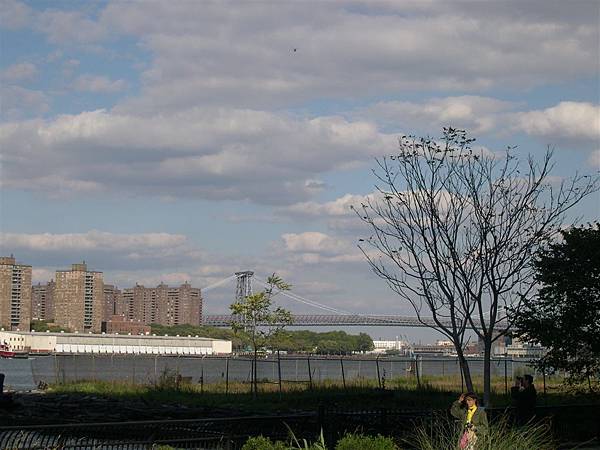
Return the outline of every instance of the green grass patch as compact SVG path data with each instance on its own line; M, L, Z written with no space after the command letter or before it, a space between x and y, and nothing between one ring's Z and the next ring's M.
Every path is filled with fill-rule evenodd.
M176 404L203 407L228 408L247 412L282 412L304 410L316 410L322 403L330 407L373 409L389 408L444 409L461 393L460 381L449 377L425 377L419 385L414 378L400 378L386 381L386 389L379 389L376 380L359 379L347 381L345 389L340 381L328 380L313 384L311 389L308 384L283 382L281 394L277 383L260 383L257 399L252 397L250 383L217 383L201 385L176 381L175 374L166 374L152 384L134 384L129 382L85 381L51 385L49 392L78 395L93 395L106 398L141 400L153 403ZM557 379L554 384L548 385L548 396L538 392L538 405L570 404L600 402L598 396L582 395L562 389ZM493 382L492 402L494 406L506 406L511 404L510 396L504 393L504 379ZM478 387L481 380L475 380Z

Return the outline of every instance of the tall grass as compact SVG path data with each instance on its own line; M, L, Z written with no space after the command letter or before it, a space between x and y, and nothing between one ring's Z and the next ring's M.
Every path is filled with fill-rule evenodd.
M552 450L557 448L548 423L529 424L523 427L513 427L507 418L502 418L489 426L489 434L478 438L476 450ZM462 426L455 421L451 420L446 417L440 416L431 424L424 424L416 427L414 434L406 440L407 444L420 450L459 450L458 444L462 431Z
M460 392L460 377L456 385L456 377L423 377L419 385L414 378L404 377L387 380L385 390L378 389L377 381L363 378L346 380L345 388L340 380L324 380L312 383L282 382L282 394L277 383L260 383L258 399L250 396L250 384L241 382L231 382L227 385L223 382L203 384L184 382L179 383L175 382L176 372L166 372L154 380L149 380L145 383L135 383L128 381L80 381L51 385L48 393L97 395L107 398L121 399L130 398L143 398L149 401L211 407L216 406L239 410L266 411L285 411L291 409L316 409L320 403L342 407L383 408L431 408L446 409ZM540 392L537 404L570 404L581 402L581 397L558 389L550 391L547 397ZM504 395L504 382L496 379L491 399L494 406L505 406L511 404L510 394ZM600 398L587 396L585 402L599 402Z

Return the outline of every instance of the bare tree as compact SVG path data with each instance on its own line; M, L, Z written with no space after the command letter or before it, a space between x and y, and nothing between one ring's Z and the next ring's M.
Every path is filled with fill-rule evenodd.
M369 225L373 233L369 238L360 240L359 245L373 270L403 299L412 305L419 320L425 325L436 329L453 342L468 389L473 389L469 366L464 354L468 329L474 329L484 346L484 402L490 404L490 361L493 342L505 335L511 327L511 318L505 313L509 307L518 309L521 301L534 293L532 255L552 237L563 224L565 212L599 187L599 178L575 174L573 178L552 186L549 177L552 166L552 151L550 147L539 163L530 156L525 162L514 156L514 148L509 147L502 156L482 149L474 150L467 132L446 127L440 140L402 136L399 140L399 154L376 160L377 195L371 196L363 205L354 208L361 219Z

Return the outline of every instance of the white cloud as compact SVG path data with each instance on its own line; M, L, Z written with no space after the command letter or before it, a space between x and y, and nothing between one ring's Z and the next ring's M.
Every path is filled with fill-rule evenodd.
M4 0L10 16L22 25L32 22L35 30L45 33L51 43L74 45L111 42L123 35L131 36L151 54L150 66L143 74L143 94L121 106L123 111L167 111L208 103L253 108L334 97L357 98L422 89L479 91L501 86L530 86L596 75L598 48L597 6L593 2L579 1L577 14L565 3L505 2L501 5L472 6L469 1L441 5L436 2L399 2L395 4L366 2L320 3L316 8L307 8L304 3L252 4L240 2L234 4L183 2L176 5L148 0L141 9L137 3L117 2L95 5L76 11L49 8L37 13L21 3ZM464 112L448 110L444 113L461 119ZM484 130L489 124L478 123Z
M502 119L504 114L515 106L513 103L500 100L494 98L477 96L460 96L458 97L435 98L420 102L392 101L380 102L357 111L355 114L359 117L375 117L381 123L403 129L424 129L438 133L445 125L468 130L475 135L489 132L495 128Z
M541 14L526 6L514 4L514 8L499 8L496 15L460 4L450 7L401 3L395 8L369 3L356 4L320 3L318 7L309 9L302 3L263 5L238 3L233 7L224 4L184 3L167 7L160 2L148 2L143 9L126 1L109 4L98 21L123 33L136 36L153 54L152 66L143 73L143 94L122 107L127 111L163 111L210 103L227 104L254 108L326 97L362 98L411 90L459 90L480 91L499 86L532 86L579 76L593 76L597 71L598 28L594 21L580 17L574 21L567 5L557 6L553 14ZM581 5L593 15L598 13L592 5ZM520 10L529 10L525 21ZM446 111L453 116L460 111Z
M19 86L11 85L2 85L0 88L0 97L2 100L1 113L5 118L14 120L29 116L42 114L48 111L50 99L46 94L40 91L28 89Z
M26 62L22 62L24 63L19 63L9 66L0 73L0 78L4 80L13 81L30 80L35 77L37 73L37 69L34 63Z
M306 179L304 183L305 188L316 192L321 191L327 188L328 187L327 183L323 182L322 180L314 179Z
M346 245L344 242L331 237L323 233L317 232L306 232L298 234L292 233L282 235L282 239L287 250L300 253L307 252L315 253L336 254L342 252L346 249Z
M600 106L589 103L565 101L555 106L541 110L530 111L516 114L514 118L514 127L533 135L551 139L588 140L600 142Z
M282 250L293 262L305 264L332 263L347 263L363 261L362 253L351 243L345 240L333 237L320 232L305 232L303 233L286 233L281 236L283 246Z
M2 12L0 15L0 26L5 29L16 30L24 27L28 25L32 18L32 12L31 8L24 4L14 0L4 0L1 2Z
M84 13L76 11L62 11L49 9L37 14L34 27L38 30L46 34L49 41L56 44L83 44L97 41L103 39L108 36L108 30L105 24L88 17L86 17Z
M127 83L123 79L115 80L111 80L107 77L87 74L88 75L83 75L77 78L74 83L74 88L79 91L84 91L98 93L112 93L122 91L127 87Z
M356 213L351 207L360 208L362 204L366 204L369 200L373 200L378 196L377 192L365 195L346 194L332 201L320 203L315 201L301 202L285 207L278 208L275 213L280 216L289 217L294 219L315 220L320 220L325 221L329 229L338 233L357 235L363 235L369 231L365 224L359 218Z
M60 116L52 120L0 124L0 145L7 150L4 161L7 176L1 181L4 186L52 192L53 187L64 190L73 182L73 190L116 190L139 194L170 196L194 196L211 199L247 199L264 203L286 203L308 198L319 191L320 185L314 181L319 173L343 168L350 163L363 163L395 146L395 137L380 133L373 124L362 121L350 121L334 116L302 119L260 111L217 108L196 108L169 115L138 116L112 113L103 110Z
M563 101L554 106L541 110L523 110L524 105L489 97L473 96L462 96L429 99L420 102L388 101L380 102L357 110L352 113L355 118L366 117L375 118L379 124L390 129L411 129L424 130L428 133L438 133L444 125L468 130L474 137L484 134L495 134L506 135L507 131L523 131L528 134L556 141L567 142L575 145L587 141L600 142L600 106L585 102ZM491 154L486 148L486 153Z
M374 197L374 194L362 195L345 194L345 195L335 200L323 203L319 203L313 201L297 203L277 210L283 214L304 217L319 217L323 218L332 217L353 216L356 214L351 210L351 206L358 207L363 203Z
M385 205L385 201L380 192L376 191L365 195L346 194L332 201L320 203L313 201L297 203L286 207L276 209L277 215L310 221L324 221L330 230L347 238L355 239L369 235L373 232L372 227L359 218L363 205ZM437 197L437 204L441 211L445 210L450 201L450 194L441 191ZM418 194L405 191L400 193L410 204ZM373 213L374 223L382 228L387 227L384 219Z
M591 152L591 153L588 159L588 163L593 167L598 168L600 168L600 148L592 152Z
M75 250L123 250L132 251L138 249L145 250L177 247L186 243L186 237L182 235L176 235L165 233L117 234L93 230L86 233L77 233L55 234L48 233L36 234L12 233L0 233L0 246L18 249L25 249L38 251Z
M0 254L15 254L20 261L50 272L40 272L45 276L55 270L67 267L74 262L86 261L91 269L106 272L105 281L110 282L120 282L144 276L166 277L166 274L190 273L190 268L196 267L204 262L207 255L184 235L168 233L120 233L93 230L82 233L26 233L4 232L0 233Z

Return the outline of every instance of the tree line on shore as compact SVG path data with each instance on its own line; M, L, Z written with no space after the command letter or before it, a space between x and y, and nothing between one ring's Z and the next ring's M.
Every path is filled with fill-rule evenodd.
M266 344L263 350L279 350L294 353L339 354L347 354L370 351L375 348L372 339L366 332L355 335L341 331L315 332L305 330L292 331L288 330L282 330L272 336ZM231 340L234 352L249 351L251 347L250 336L244 331L233 332L233 330L207 326L182 325L166 326L152 323L151 328L153 334L160 335L200 336L209 338Z

